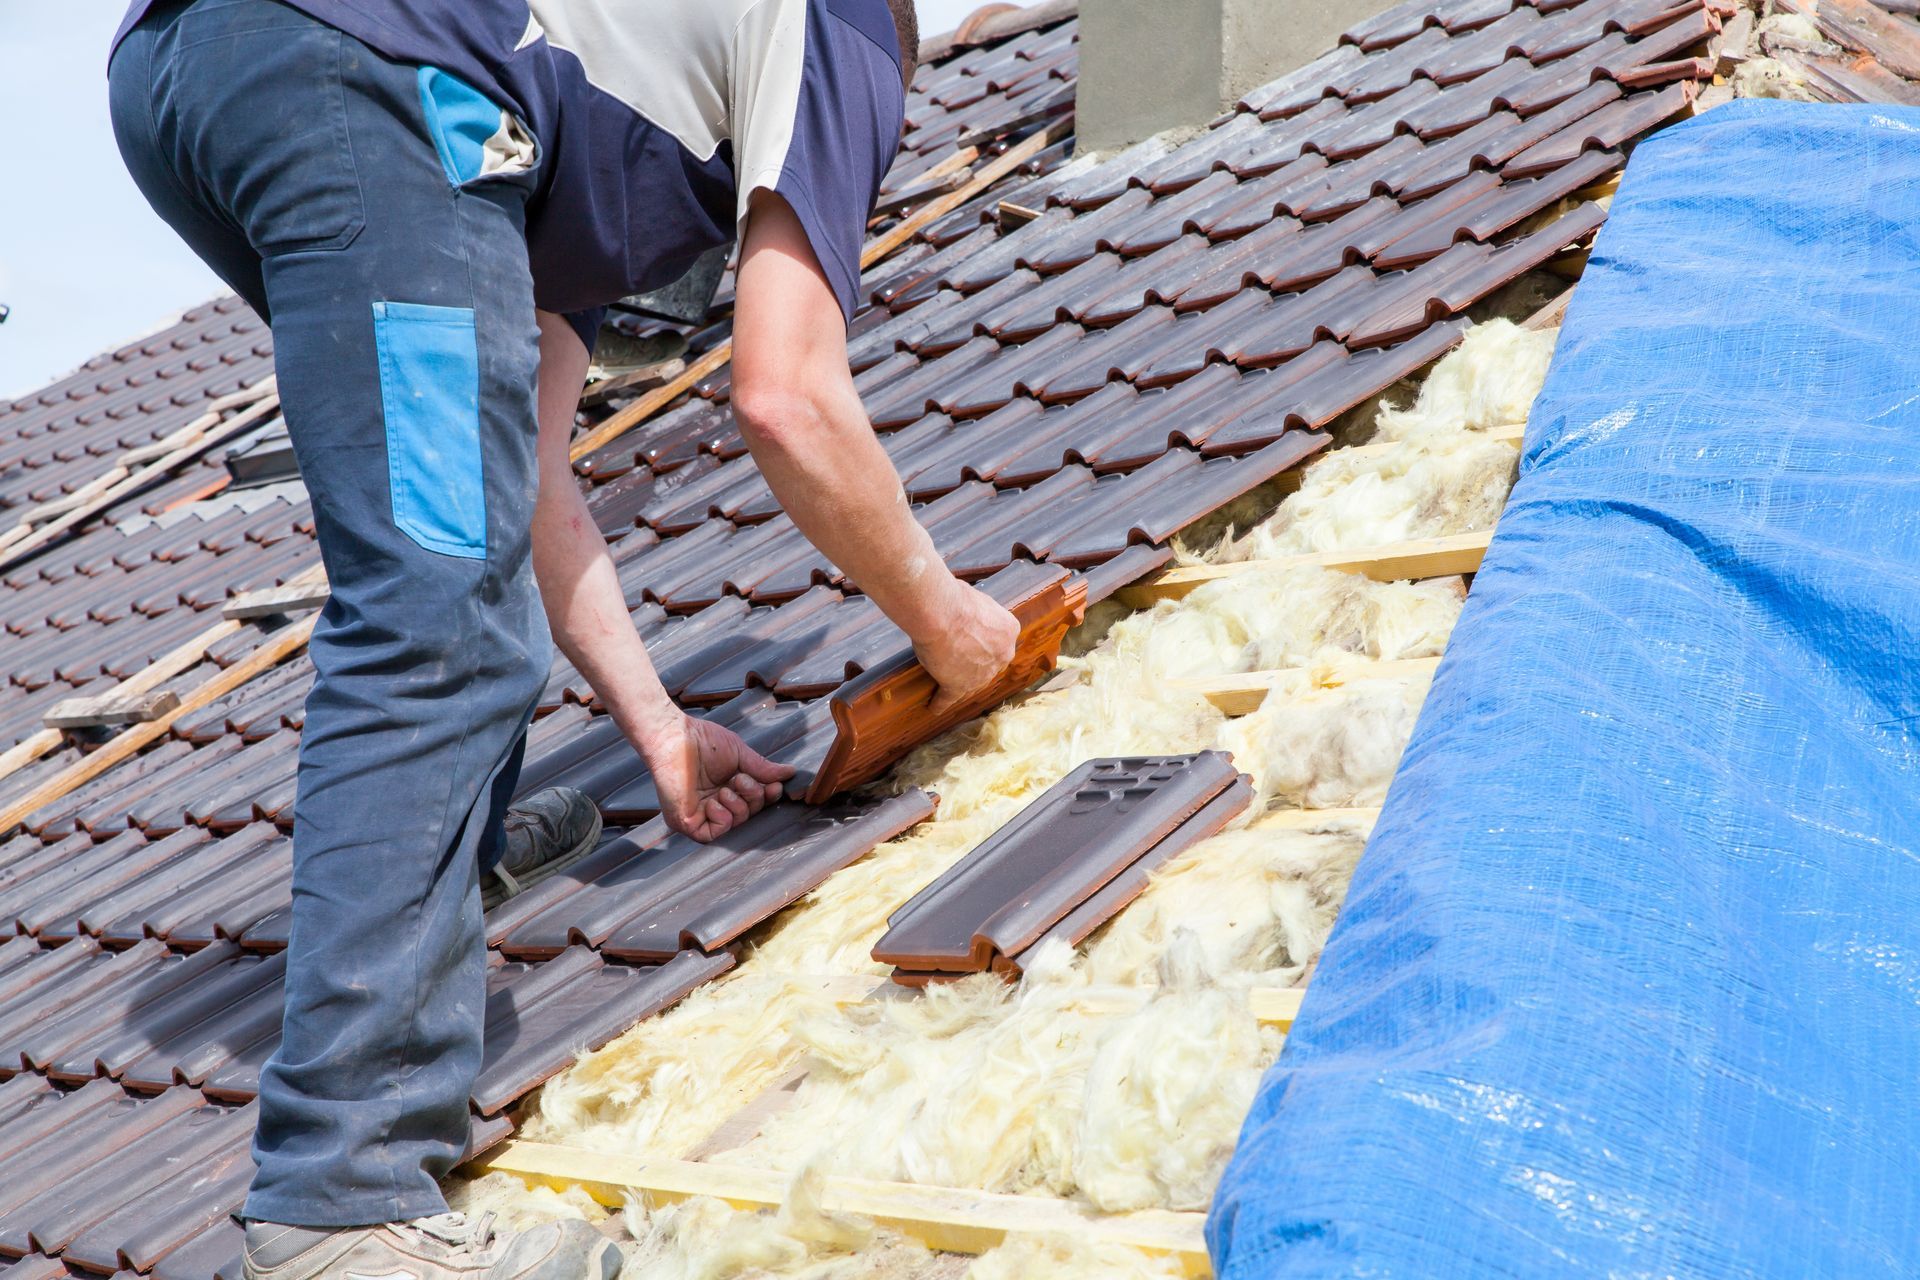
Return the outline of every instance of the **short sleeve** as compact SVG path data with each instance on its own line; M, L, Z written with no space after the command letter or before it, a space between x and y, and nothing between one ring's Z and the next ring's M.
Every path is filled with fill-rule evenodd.
M596 346L598 332L606 312L606 308L600 307L582 311L567 313L564 317L580 338L589 356L593 356Z
M884 177L897 153L904 115L904 88L892 18L884 0L808 0L804 55L786 151L771 186L794 210L847 319L853 316L866 226ZM765 177L742 177L754 186L768 186ZM751 190L741 191L743 205Z

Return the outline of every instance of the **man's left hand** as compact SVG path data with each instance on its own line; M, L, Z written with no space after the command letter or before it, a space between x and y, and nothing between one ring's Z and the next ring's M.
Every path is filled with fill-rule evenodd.
M676 723L654 734L643 751L659 792L663 818L670 828L703 843L718 838L782 796L782 783L794 775L794 768L765 759L728 729L691 716L681 715Z

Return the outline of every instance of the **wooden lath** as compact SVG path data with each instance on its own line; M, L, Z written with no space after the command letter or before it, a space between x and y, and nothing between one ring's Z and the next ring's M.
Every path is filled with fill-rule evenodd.
M171 711L132 727L36 787L0 813L0 838L10 834L25 818L101 774L168 733L178 719L205 706L272 667L304 646L311 634L314 618L293 623L267 637L261 646L184 696Z
M61 534L155 482L174 467L250 429L278 407L277 384L271 376L254 387L214 402L206 413L162 439L121 454L108 470L73 494L23 513L15 526L0 536L0 570L9 569L58 538ZM230 417L223 417L227 409L243 404L249 406Z
M1162 599L1181 599L1202 585L1251 572L1270 569L1317 568L1362 574L1377 581L1395 581L1470 574L1478 570L1490 541L1491 530L1414 540L1366 550L1302 554L1263 560L1175 566L1160 571L1115 593L1119 599L1132 607L1145 608Z
M1153 1210L1109 1215L1071 1201L826 1175L820 1182L820 1208L829 1213L854 1215L948 1253L979 1254L998 1246L1011 1234L1065 1234L1091 1242L1129 1247L1176 1261L1185 1276L1211 1275L1203 1235L1205 1214ZM577 1186L601 1204L618 1207L633 1198L652 1208L698 1197L712 1197L740 1209L775 1209L785 1200L794 1180L784 1173L688 1160L627 1157L544 1143L511 1140L478 1160L474 1171L509 1173L534 1184L563 1189Z
M868 976L755 975L748 973L729 980L729 986L760 981L784 987L804 984L841 1007L922 998L921 989L904 987L887 980ZM1092 986L1061 993L1065 1005L1087 1012L1110 1014L1129 1013L1145 1005L1159 989L1151 984L1134 986ZM1285 1029L1290 1026L1299 1008L1304 988L1257 987L1245 990L1250 1010L1259 1021Z
M1227 716L1251 715L1275 690L1302 691L1313 688L1332 688L1363 680L1386 679L1431 679L1440 661L1437 656L1382 661L1358 659L1348 662L1250 672L1200 678L1166 680L1166 687L1205 698Z

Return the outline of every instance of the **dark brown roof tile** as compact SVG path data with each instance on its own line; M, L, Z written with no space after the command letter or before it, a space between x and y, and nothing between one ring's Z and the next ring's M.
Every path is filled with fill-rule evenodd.
M252 1109L221 1110L206 1108L170 1122L168 1130L184 1130L189 1123L205 1145L157 1169L104 1217L84 1228L65 1249L62 1255L82 1267L103 1273L118 1266L134 1272L149 1272L203 1235L226 1242L229 1258L237 1258L238 1232L228 1217L241 1204L254 1170L248 1139L255 1119ZM196 1265L191 1257L182 1257L184 1265Z
M1502 185L1480 171L1458 186L1479 186L1470 199L1450 209L1440 210L1441 216L1388 241L1372 256L1375 265L1386 270L1410 266L1438 254L1457 240L1469 239L1483 242L1561 199L1601 180L1625 162L1616 151L1587 151L1571 162L1534 179L1509 180Z
M1388 175L1412 163L1427 150L1419 139L1410 134L1402 134L1363 155L1337 163L1316 178L1299 184L1285 196L1283 208L1304 221L1317 222L1349 212L1373 197L1390 195L1393 189Z
M1657 90L1637 91L1567 125L1559 131L1507 160L1502 170L1503 178L1532 177L1573 161L1586 149L1613 149L1685 109L1693 99L1692 84L1682 82Z
M242 1280L241 1252L243 1245L243 1229L225 1213L219 1213L213 1222L153 1264L152 1275L159 1280Z
M1279 251L1256 263L1249 274L1274 292L1293 292L1334 275L1355 256L1363 234L1372 225L1396 214L1400 206L1387 196L1375 196L1329 222L1312 224L1288 239Z
M655 897L608 936L602 948L609 955L635 960L664 958L686 946L713 952L814 889L834 871L866 855L872 848L932 815L933 799L924 792L910 791L877 803L817 808L793 804L778 805L716 843L691 849L674 874L653 886ZM673 857L674 840L659 849L660 858Z
M1222 197L1238 190L1239 183L1231 173L1216 171L1179 193L1155 200L1140 216L1102 235L1098 242L1100 248L1132 258L1151 253L1172 243L1190 226L1193 215Z
M1073 364L1085 334L1079 326L1063 322L1025 343L998 346L990 357L948 381L928 399L927 410L945 413L957 419L979 417L1005 407L1016 396L1031 394L1063 365ZM974 341L992 343L993 339L979 338Z
M576 1060L580 1053L601 1047L629 1027L670 1004L733 965L732 955L679 954L666 964L644 968L607 964L587 948L572 948L552 962L526 967L491 993L487 1001L485 1058L474 1086L474 1105L484 1115L494 1114Z
M1136 170L1127 196L1136 200L1149 195L1167 195L1184 189L1204 179L1218 167L1224 167L1229 157L1241 159L1252 157L1261 147L1285 145L1287 132L1283 126L1276 126L1270 134L1257 117L1242 112L1226 117L1225 122ZM1283 163L1284 159L1276 158L1274 164Z
M1212 248L1209 241L1199 234L1185 234L1171 244L1149 255L1131 261L1110 279L1107 289L1077 302L1074 318L1089 326L1102 328L1117 325L1149 306L1168 303Z
M1623 49L1611 54L1597 65L1599 72L1615 80L1635 69L1669 60L1702 45L1721 28L1718 19L1707 9L1694 9L1686 15L1634 40Z
M1252 785L1244 778L1239 778L1131 865L1127 866L1060 919L1024 951L1016 955L995 957L994 968L1007 977L1024 971L1026 957L1051 940L1074 947L1146 890L1153 873L1174 857L1224 829L1252 801Z
M1402 0L1402 2L1370 17L1346 31L1340 38L1340 49L1355 47L1369 53L1398 44L1410 39L1438 21L1433 4L1426 0Z
M1328 438L1321 433L1291 432L1262 451L1239 458L1202 459L1199 454L1183 448L1168 448L1157 460L1131 473L1103 476L1078 505L1055 512L1056 528L1043 528L1023 539L1023 551L1074 567L1086 567L1107 561L1131 546L1166 544L1182 529L1297 464L1326 445Z
M1251 795L1223 752L1209 752L1196 756L1093 760L1081 765L889 918L889 930L873 950L874 959L906 969L958 974L988 970L996 957L1017 957L1099 889L1177 832L1187 845L1202 835L1181 828L1224 792L1240 783L1236 809L1244 808Z
M1156 348L1163 339L1160 331L1174 322L1174 313L1166 307L1147 307L1112 329L1095 332L1075 348L1073 360L1034 383L1030 391L1040 399L1052 403L1074 400L1100 390L1109 380Z
M71 1113L69 1121L8 1162L9 1176L0 1186L0 1248L15 1251L32 1247L31 1232L35 1226L47 1226L50 1235L59 1235L60 1212L83 1187L96 1195L110 1187L109 1195L116 1195L121 1179L109 1179L102 1185L99 1166L125 1161L119 1169L137 1168L155 1132L207 1104L195 1090L171 1090L155 1099L135 1099L124 1095L101 1106ZM70 1179L79 1184L72 1188L63 1187Z

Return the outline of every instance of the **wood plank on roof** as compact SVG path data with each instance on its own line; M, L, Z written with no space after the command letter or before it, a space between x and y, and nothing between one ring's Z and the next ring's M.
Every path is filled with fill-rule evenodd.
M1068 1200L832 1176L821 1179L820 1207L827 1212L857 1215L947 1252L979 1254L1001 1244L1010 1234L1063 1233L1088 1242L1125 1246L1174 1260L1186 1276L1210 1275L1203 1235L1205 1214L1155 1210L1109 1215ZM701 1196L716 1198L742 1209L776 1208L786 1200L794 1179L787 1173L681 1160L612 1155L554 1144L510 1140L471 1166L478 1172L502 1172L555 1188L579 1187L601 1203L621 1207L630 1195L653 1207Z
M143 692L123 693L116 691L96 696L65 699L55 704L43 717L43 724L50 730L113 726L146 722L178 708L181 702L179 694L172 690L162 689Z
M241 630L241 623L224 620L203 630L184 643L117 685L110 693L118 695L131 695L145 692L197 665L213 645ZM8 776L59 747L66 738L62 730L47 727L0 753L0 780Z
M1170 567L1117 592L1118 599L1136 608L1145 608L1162 599L1180 599L1203 585L1251 572L1297 568L1321 568L1362 574L1377 581L1396 581L1476 573L1492 536L1491 530L1477 532L1414 540L1366 550L1313 553L1262 560Z
M53 776L0 812L0 835L12 831L22 820L165 736L177 719L209 703L303 648L311 634L315 618L309 617L275 632L259 647L188 694L175 709L154 720L137 725Z
M1273 691L1287 687L1303 689L1336 687L1362 680L1431 678L1441 660L1436 656L1392 660L1358 661L1349 663L1276 669L1201 678L1167 680L1166 688L1205 698L1227 716L1242 716L1258 710Z

